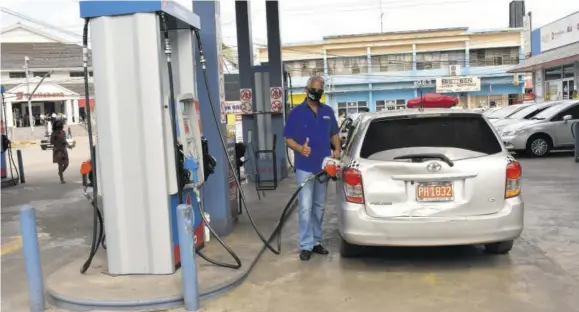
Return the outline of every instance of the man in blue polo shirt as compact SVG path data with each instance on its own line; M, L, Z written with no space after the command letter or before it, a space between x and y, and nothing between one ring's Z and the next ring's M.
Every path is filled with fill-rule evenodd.
M341 148L338 125L333 109L320 101L324 91L324 78L315 75L308 80L306 90L306 98L303 103L294 108L290 113L285 126L284 133L288 147L294 151L294 165L296 169L296 178L298 186L306 179L322 170L322 163L324 158L331 155L337 158L341 156ZM299 243L301 260L309 260L313 252L324 255L329 253L321 244L322 236L322 225L327 189L327 182L323 183L313 180L303 187L298 196L299 208ZM335 150L331 153L330 143Z

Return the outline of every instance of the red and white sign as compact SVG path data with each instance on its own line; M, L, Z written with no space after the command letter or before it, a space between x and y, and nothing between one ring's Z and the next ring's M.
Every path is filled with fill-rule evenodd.
M65 94L62 92L49 93L49 92L44 93L42 92L38 92L33 94L31 98L33 99L42 98L60 98L65 97ZM29 95L23 92L18 92L16 95L16 100L19 100L28 99Z
M274 100L280 100L282 97L282 88L280 87L271 87L270 90L270 99L271 97L272 101Z
M240 89L240 100L243 102L251 102L252 100L252 90L248 88L243 88L245 89Z
M283 92L281 87L271 87L270 90L270 97L271 111L274 112L281 112L282 108L282 98Z
M271 111L274 112L281 112L282 110L282 105L281 101L277 100L273 100L275 101L272 101Z
M244 114L248 114L252 113L252 106L251 102L242 102L241 105L241 112Z

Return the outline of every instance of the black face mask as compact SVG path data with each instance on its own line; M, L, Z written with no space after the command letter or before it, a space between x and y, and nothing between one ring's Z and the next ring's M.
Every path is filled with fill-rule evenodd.
M314 101L319 102L322 97L323 93L324 93L323 90L309 89L308 92L307 96L310 100Z

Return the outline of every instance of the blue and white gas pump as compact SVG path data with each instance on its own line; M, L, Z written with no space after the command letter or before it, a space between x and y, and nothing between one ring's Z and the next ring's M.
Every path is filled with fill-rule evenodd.
M176 208L179 203L192 204L194 213L195 244L199 247L204 243L203 224L194 190L204 179L201 129L199 121L194 52L194 30L199 30L200 20L198 16L173 1L80 1L81 17L89 20L95 91L95 99L99 102L95 112L99 130L97 136L98 169L104 214L107 243L108 273L113 274L172 274L179 263L179 249L191 247L178 245L176 221ZM169 35L165 39L165 29Z

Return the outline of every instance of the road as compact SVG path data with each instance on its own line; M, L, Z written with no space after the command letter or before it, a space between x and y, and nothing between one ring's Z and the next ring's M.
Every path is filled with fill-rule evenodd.
M521 159L523 170L523 194L526 205L526 228L511 254L506 256L487 256L476 247L434 248L373 248L363 258L343 260L338 255L337 219L332 209L328 208L325 227L326 244L331 254L325 257L317 256L309 262L299 262L295 248L295 224L287 226L290 230L282 256L266 254L244 285L223 296L202 303L205 312L311 311L423 311L474 312L485 311L570 312L579 311L579 234L579 165L573 163L568 153L543 159ZM65 175L68 183L63 185L59 183L55 165L51 161L51 153L36 147L23 149L27 180L26 184L2 190L1 228L2 258L2 309L8 311L27 311L26 283L19 231L18 207L27 202L37 207L38 226L44 275L48 275L64 264L81 255L87 254L92 225L92 210L82 195L78 165L89 155L87 138L79 138L77 146L71 153L71 165ZM329 208L333 199L330 195Z

